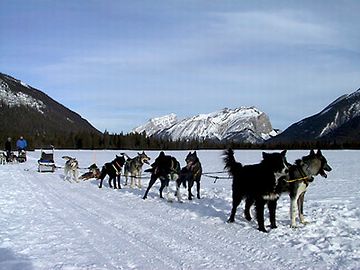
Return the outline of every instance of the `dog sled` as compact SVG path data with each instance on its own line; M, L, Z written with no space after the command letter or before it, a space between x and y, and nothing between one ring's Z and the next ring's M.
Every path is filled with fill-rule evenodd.
M54 172L56 167L55 165L54 158L54 150L52 147L51 152L45 152L42 148L41 151L41 156L39 160L38 161L38 172Z

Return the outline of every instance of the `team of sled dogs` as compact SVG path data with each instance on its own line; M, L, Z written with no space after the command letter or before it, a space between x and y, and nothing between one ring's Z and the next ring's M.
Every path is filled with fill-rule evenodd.
M290 197L290 213L291 227L296 227L296 214L301 224L306 224L304 217L303 208L305 192L315 176L320 175L326 179L327 173L332 170L321 150L311 150L309 154L297 160L292 165L286 161L286 150L279 153L262 153L262 161L256 164L244 165L236 160L233 149L229 149L224 152L225 168L233 179L232 188L232 208L228 223L234 222L237 208L243 199L245 200L245 208L244 213L247 220L251 220L250 207L255 205L258 230L266 232L264 221L264 209L266 204L268 208L271 228L276 228L276 205L281 193L288 193ZM200 199L200 181L202 173L202 167L196 152L189 152L185 159L186 164L182 169L179 162L175 157L167 155L162 150L149 169L144 171L151 174L149 183L143 197L144 201L157 179L161 182L159 192L162 199L164 189L168 200L173 201L169 189L170 182L174 182L176 189L175 196L181 203L180 189L181 185L188 189L188 199L192 201L192 186L196 183L197 198ZM120 178L122 172L126 179L124 185L128 185L128 177L130 177L130 187L136 186L141 187L142 168L144 164L149 164L150 158L144 151L133 158L124 153L117 155L113 161L104 164L101 170L94 164L88 167L89 171L78 177L78 161L74 158L67 156L62 157L66 160L64 168L64 179L69 181L74 180L95 178L100 180L99 188L103 186L103 181L107 175L110 188L121 189Z

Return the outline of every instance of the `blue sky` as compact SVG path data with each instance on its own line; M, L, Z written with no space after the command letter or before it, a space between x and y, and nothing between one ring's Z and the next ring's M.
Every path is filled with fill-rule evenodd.
M353 92L360 87L360 1L289 1L165 0L138 1L94 0L60 1L0 0L0 71L21 80L42 91L88 120L100 131L127 132L151 118L171 113L177 114L180 118L219 110L226 107L254 106L268 114L274 128L284 129L293 123L318 112L341 95Z

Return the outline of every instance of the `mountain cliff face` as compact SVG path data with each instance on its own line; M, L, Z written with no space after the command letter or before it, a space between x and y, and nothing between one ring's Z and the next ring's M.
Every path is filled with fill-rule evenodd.
M310 142L318 140L322 140L342 142L348 142L359 141L360 137L360 89L359 89L351 94L341 96L329 105L319 113L304 119L292 125L279 135L276 137L270 140L270 142L292 143L293 142Z
M236 109L230 109L226 108L220 111L207 114L202 114L180 120L173 114L157 118L150 119L148 123L134 129L133 131L140 133L145 131L148 136L154 135L163 138L168 138L174 140L189 140L191 139L202 140L206 139L222 141L232 141L244 143L261 143L268 138L277 134L273 129L269 120L268 116L264 113L253 107L241 107Z
M151 136L156 134L162 130L170 127L178 122L177 116L173 113L168 115L167 115L150 119L148 122L143 125L133 129L133 132L140 133L144 132L145 131L147 136Z
M48 96L44 93L10 76L0 73L0 120L1 118L0 132L3 136L12 135L46 136L56 134L62 135L79 132L87 132L97 134L101 133L78 114L68 109Z

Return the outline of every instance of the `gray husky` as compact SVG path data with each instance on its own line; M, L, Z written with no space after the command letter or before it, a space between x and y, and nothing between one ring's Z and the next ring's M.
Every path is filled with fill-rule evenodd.
M75 158L67 156L63 156L62 158L66 160L64 167L64 180L68 180L70 183L72 179L74 182L78 182L78 172L79 166L78 162Z
M290 179L286 181L285 187L289 192L291 202L290 207L291 227L296 227L296 213L298 212L300 223L304 224L308 223L304 220L303 209L304 199L305 193L310 183L314 180L314 176L320 175L325 178L327 177L326 172L330 172L332 169L328 164L326 159L319 149L316 154L312 149L309 155L303 157L295 161L295 164L289 167L289 177Z
M144 151L142 153L138 153L138 155L134 158L130 158L127 154L123 153L123 155L127 157L124 167L125 185L129 184L128 183L128 177L130 174L131 180L130 186L133 187L136 185L136 179L138 179L137 184L137 186L141 188L141 182L142 168L145 163L149 164L150 157L146 155Z

